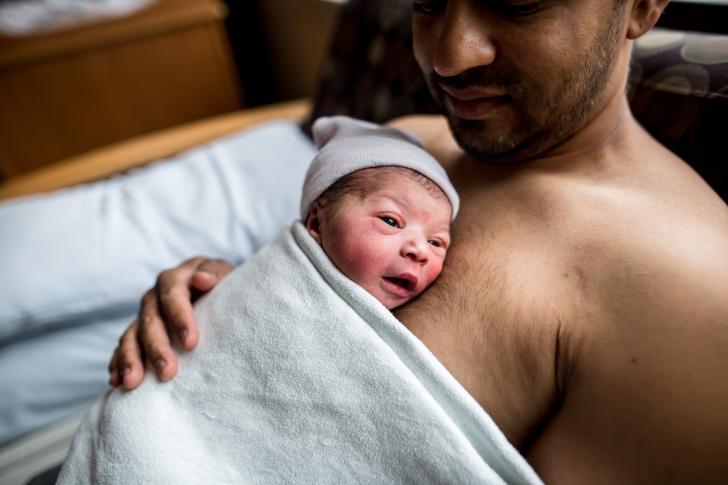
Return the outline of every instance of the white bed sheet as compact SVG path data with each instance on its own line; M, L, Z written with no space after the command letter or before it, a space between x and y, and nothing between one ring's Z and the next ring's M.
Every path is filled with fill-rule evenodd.
M263 125L213 142L170 159L114 178L46 195L26 198L0 204L0 413L0 444L64 417L77 414L90 405L106 386L108 358L123 328L131 321L143 291L152 285L159 271L195 255L219 256L237 264L254 254L261 246L273 239L282 226L297 217L303 176L316 150L294 122L282 121Z

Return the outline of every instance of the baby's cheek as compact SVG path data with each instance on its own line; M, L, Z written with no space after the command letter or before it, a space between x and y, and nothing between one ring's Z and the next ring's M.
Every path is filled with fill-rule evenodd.
M442 270L442 262L431 266L427 268L426 273L426 281L428 286L439 276Z

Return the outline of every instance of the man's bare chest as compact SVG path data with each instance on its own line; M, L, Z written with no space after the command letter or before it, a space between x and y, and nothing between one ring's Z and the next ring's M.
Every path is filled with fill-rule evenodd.
M441 277L429 290L398 315L413 333L420 338L491 416L516 446L525 444L530 433L547 415L556 398L554 370L555 355L560 324L570 311L571 303L564 300L565 288L564 280L580 277L564 270L560 254L551 254L551 248L543 242L526 238L517 227L495 226L478 223L460 225L454 234L453 245Z

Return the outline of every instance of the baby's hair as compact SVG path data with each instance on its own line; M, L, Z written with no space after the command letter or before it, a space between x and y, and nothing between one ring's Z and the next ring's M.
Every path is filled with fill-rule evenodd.
M354 172L338 180L321 194L316 201L322 210L332 210L334 214L339 206L338 202L345 196L354 195L363 200L380 187L393 175L403 175L418 183L434 197L448 201L447 197L440 187L427 177L416 171L407 168L396 166L384 166L362 169Z

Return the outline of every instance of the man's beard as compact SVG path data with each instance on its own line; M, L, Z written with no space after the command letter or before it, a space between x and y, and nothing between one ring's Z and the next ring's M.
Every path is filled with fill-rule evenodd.
M620 32L619 28L622 16L620 8L616 8L607 28L598 37L589 49L584 51L588 54L580 64L565 69L553 78L561 81L553 88L547 85L493 72L491 67L474 68L455 77L444 78L433 72L428 81L432 94L448 118L449 125L459 146L474 158L491 163L511 163L527 160L559 144L577 132L586 122L612 71ZM446 110L445 95L438 83L458 88L470 86L487 86L501 88L509 95L503 108L510 110L512 114L510 130L504 130L497 119L477 120L458 119Z

